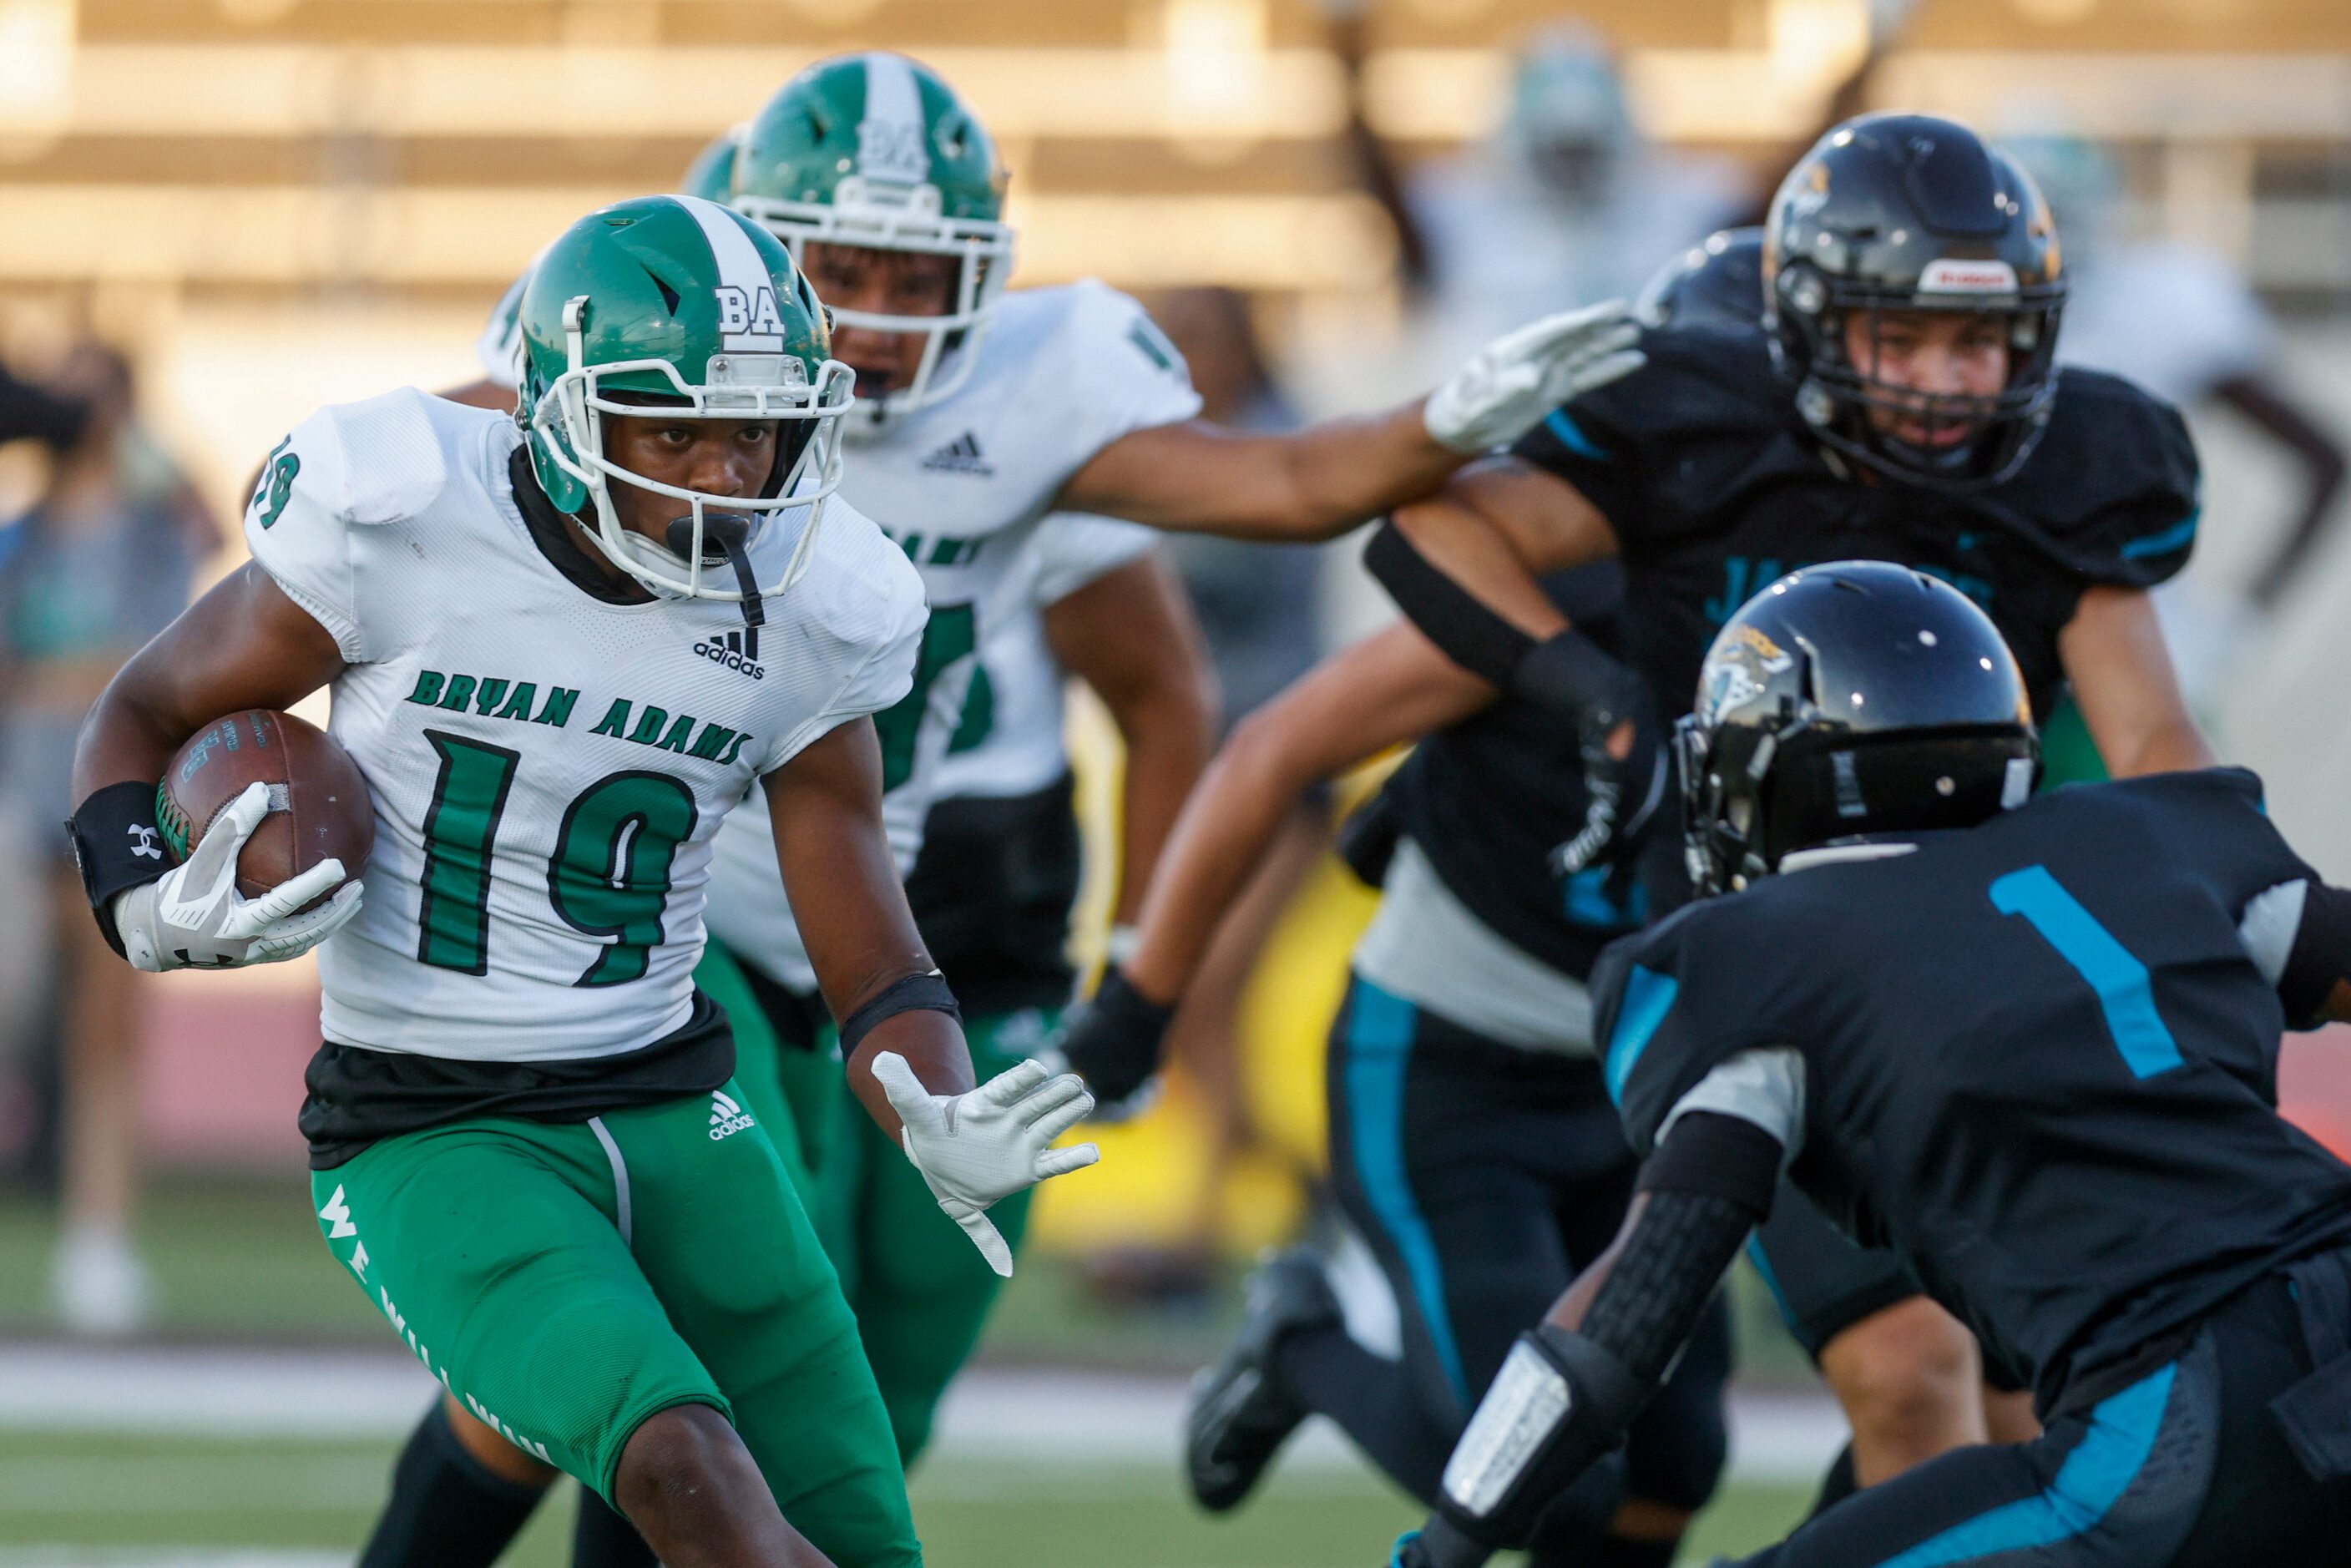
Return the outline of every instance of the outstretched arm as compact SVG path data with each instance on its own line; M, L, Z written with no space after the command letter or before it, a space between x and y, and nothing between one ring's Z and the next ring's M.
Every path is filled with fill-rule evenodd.
M1123 1102L1141 1089L1159 1068L1164 1032L1223 917L1265 855L1285 813L1304 789L1388 747L1472 714L1492 700L1493 689L1453 664L1407 625L1384 631L1326 661L1241 724L1214 758L1184 808L1143 900L1134 952L1107 974L1093 1003L1074 1023L1062 1046L1068 1059L1105 1103Z
M1108 444L1068 481L1058 498L1062 507L1118 516L1171 530L1217 533L1244 538L1306 540L1328 539L1405 502L1429 494L1473 456L1514 441L1558 405L1624 376L1643 364L1635 327L1619 300L1538 320L1489 344L1424 400L1374 416L1328 421L1288 434L1240 433L1194 421L1134 431Z
M1449 654L1477 667L1471 651L1462 646L1453 618L1413 589L1395 569L1402 546L1422 565L1530 639L1548 638L1567 627L1567 621L1540 586L1543 576L1614 555L1615 537L1604 514L1566 481L1516 458L1497 456L1465 469L1438 495L1396 510L1390 525L1394 531L1368 563L1405 612Z
M1121 517L1163 528L1273 540L1307 541L1333 538L1398 502L1433 491L1468 458L1431 438L1417 403L1373 416L1329 421L1295 433L1264 434L1231 430L1197 420L1134 431L1108 445L1067 482L1059 497L1059 506Z
M1179 818L1159 869L1143 899L1135 953L1123 968L1144 995L1172 1001L1186 988L1224 915L1259 862L1287 810L1304 790L1403 741L1414 739L1477 712L1493 700L1493 688L1452 664L1413 628L1398 625L1377 633L1323 662L1239 726L1213 759Z

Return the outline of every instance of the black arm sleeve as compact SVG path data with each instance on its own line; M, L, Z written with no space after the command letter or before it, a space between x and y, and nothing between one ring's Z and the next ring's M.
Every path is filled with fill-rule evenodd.
M1753 1123L1720 1113L1696 1111L1682 1115L1642 1168L1635 1188L1648 1199L1578 1332L1621 1361L1646 1393L1661 1379L1750 1231L1769 1215L1783 1155L1782 1143Z
M1528 653L1536 646L1534 639L1504 619L1427 560L1391 520L1382 520L1363 557L1365 568L1391 595L1405 616L1456 664L1496 685L1507 688Z
M2336 888L2313 878L2307 886L2301 923L2277 988L2292 1028L2310 1029L2326 1020L2326 1006L2337 985L2351 980L2351 891Z
M1637 703L1642 685L1631 668L1573 626L1540 643L1496 612L1424 558L1392 521L1384 522L1366 549L1364 564L1414 624L1456 664L1508 692L1569 720L1610 728Z

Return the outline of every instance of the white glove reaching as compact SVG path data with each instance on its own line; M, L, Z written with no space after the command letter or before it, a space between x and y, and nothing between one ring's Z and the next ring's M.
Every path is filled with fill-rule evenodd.
M995 1202L1042 1181L1097 1163L1100 1150L1092 1142L1061 1149L1050 1147L1056 1138L1087 1116L1094 1102L1076 1074L1052 1075L1043 1064L1029 1059L959 1097L933 1094L922 1085L903 1056L883 1051L873 1058L871 1071L904 1124L903 1146L945 1212L963 1228L998 1275L1008 1278L1014 1272L1009 1248L983 1211Z
M1494 340L1470 358L1428 397L1423 415L1431 439L1456 452L1473 455L1513 443L1559 405L1626 375L1646 362L1646 355L1635 347L1640 329L1621 299L1548 317Z
M330 858L250 901L236 893L236 865L240 852L268 813L269 788L256 781L223 809L187 861L157 881L131 889L116 897L110 910L126 955L136 968L152 973L183 967L235 967L289 959L314 948L360 911L362 885L353 880L321 906L298 915L295 912L344 881L340 860Z

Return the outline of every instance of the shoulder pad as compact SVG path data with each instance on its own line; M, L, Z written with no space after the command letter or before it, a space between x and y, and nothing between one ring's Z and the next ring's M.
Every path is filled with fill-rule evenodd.
M2064 547L2092 580L2144 588L2169 578L2184 565L2195 538L2200 483L2198 457L2185 423L2176 409L2122 378L2080 368L2063 369L2049 428L2022 471L1991 493Z
M921 574L876 524L836 495L826 499L820 535L806 573L783 601L788 613L804 615L823 633L845 645L886 646L919 626L927 613Z
M1058 296L1055 325L1065 336L1065 351L1075 358L1082 374L1108 365L1123 372L1141 368L1188 386L1188 371L1179 351L1135 298L1093 277L1040 292Z
M440 496L449 478L454 438L466 426L506 417L492 411L468 409L409 387L361 402L328 406L298 428L292 438L307 472L297 482L297 494L308 493L320 508L349 525L377 526L412 518Z

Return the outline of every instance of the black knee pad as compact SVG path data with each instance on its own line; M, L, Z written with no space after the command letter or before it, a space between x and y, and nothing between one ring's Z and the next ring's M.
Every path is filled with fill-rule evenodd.
M1733 1363L1730 1319L1724 1298L1719 1293L1707 1308L1673 1371L1632 1428L1625 1449L1627 1490L1632 1497L1693 1513L1711 1500L1727 1461L1728 1437L1723 1393Z

